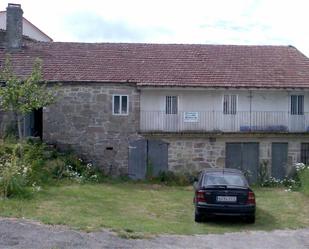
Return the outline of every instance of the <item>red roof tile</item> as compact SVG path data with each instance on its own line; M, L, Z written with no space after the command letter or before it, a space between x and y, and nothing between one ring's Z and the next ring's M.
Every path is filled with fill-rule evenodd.
M24 76L30 73L35 58L40 57L43 61L44 78L48 81L73 82L134 82L141 86L178 86L211 87L286 87L290 88L297 87L309 88L309 59L292 46L247 46L225 45L194 45L172 44L137 44L115 43L69 43L53 42L49 43L39 42L28 42L22 51L12 54L13 64L17 74ZM0 48L0 63L3 64L5 50Z

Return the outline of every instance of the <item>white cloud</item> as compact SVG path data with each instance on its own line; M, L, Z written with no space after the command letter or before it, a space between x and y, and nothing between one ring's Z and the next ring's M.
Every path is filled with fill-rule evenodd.
M118 42L122 41L174 43L205 43L228 44L292 44L309 56L309 30L307 26L309 19L308 11L309 3L305 0L215 0L188 0L184 1L178 0L158 0L154 1L138 0L91 0L87 1L81 0L55 0L51 1L29 0L25 1L15 0L16 3L21 3L25 16L32 22L57 41L91 41L95 42L112 41ZM79 29L78 26L73 28L68 23L81 25L81 17L86 15L91 15L103 20L102 25L109 26L98 30L98 22L91 22L92 18L87 19L88 31L87 26ZM1 1L0 8L5 9L9 1ZM111 34L112 29L119 29L115 34ZM98 33L89 36L89 32L96 32ZM86 32L88 39L85 38Z

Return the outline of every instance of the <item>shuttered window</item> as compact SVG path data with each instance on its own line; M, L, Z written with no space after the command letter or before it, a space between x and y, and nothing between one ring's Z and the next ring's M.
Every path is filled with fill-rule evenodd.
M178 96L166 96L166 114L177 114L178 112Z
M128 96L126 95L113 95L113 114L116 115L127 115L128 113Z
M235 115L237 110L237 95L224 95L223 100L223 113L226 114Z
M294 115L303 115L304 113L304 96L302 95L291 95L291 114Z

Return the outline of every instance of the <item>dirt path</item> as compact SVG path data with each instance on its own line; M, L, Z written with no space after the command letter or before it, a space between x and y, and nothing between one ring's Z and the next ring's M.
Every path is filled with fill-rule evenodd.
M309 228L297 230L279 230L268 232L259 231L249 232L233 233L218 235L174 236L159 236L153 239L137 240L128 240L117 237L115 234L107 231L88 233L71 230L65 227L59 226L51 226L43 225L39 223L21 219L0 219L0 249L15 249L19 248L32 249L51 249L74 248L74 249L89 248L93 249L100 248L162 248L192 248L215 249L240 249L244 248L257 249L309 249Z

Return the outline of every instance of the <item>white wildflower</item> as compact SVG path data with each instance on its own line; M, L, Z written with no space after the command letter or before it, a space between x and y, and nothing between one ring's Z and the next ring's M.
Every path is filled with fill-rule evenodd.
M28 168L26 167L23 168L23 173L24 175L27 174L28 170Z

